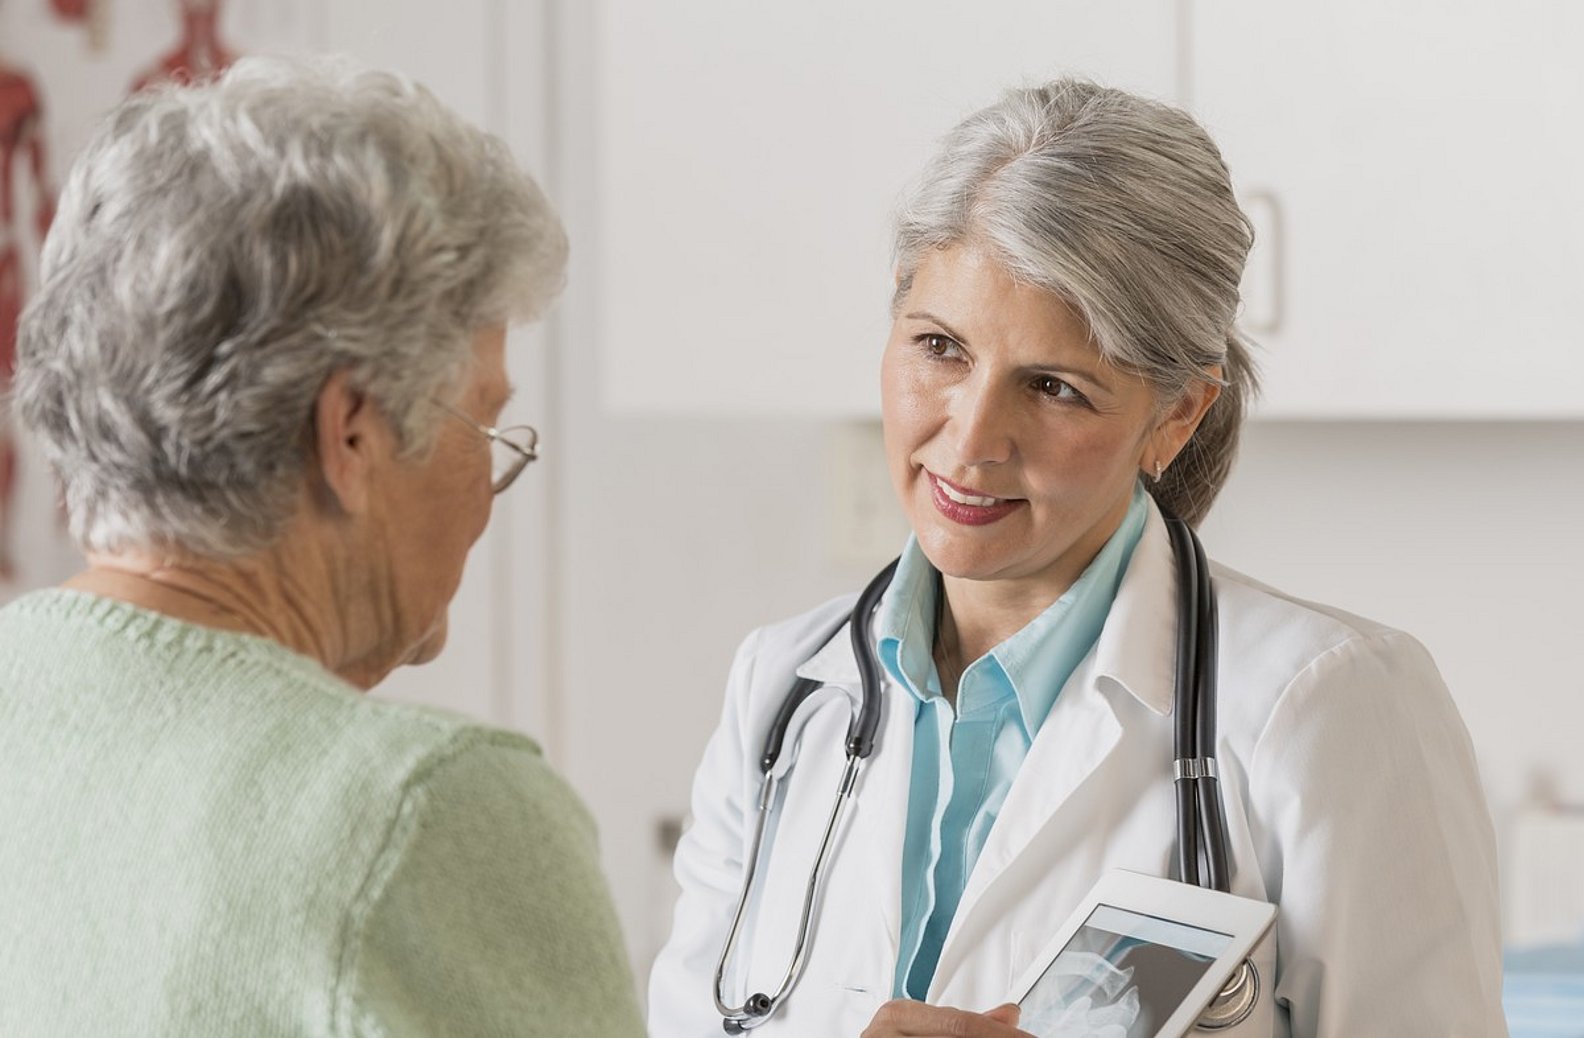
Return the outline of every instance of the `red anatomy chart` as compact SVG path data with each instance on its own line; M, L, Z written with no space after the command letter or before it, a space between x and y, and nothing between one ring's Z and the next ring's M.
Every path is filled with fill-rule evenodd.
M46 179L45 147L40 123L41 111L37 91L27 76L0 63L0 392L8 389L15 365L17 323L24 299L22 248L27 215L19 212L19 174L29 179L34 206L31 217L34 240L41 243L53 216L53 196ZM13 514L17 451L9 421L0 425L0 579L9 579L14 572L10 528Z
M188 83L205 79L221 72L235 60L235 55L222 44L217 33L222 0L179 0L182 23L182 36L176 49L161 57L156 65L140 74L133 84L133 92L161 82Z
M56 15L64 20L84 23L87 28L91 45L96 52L105 48L108 38L108 10L109 0L49 0L49 5Z

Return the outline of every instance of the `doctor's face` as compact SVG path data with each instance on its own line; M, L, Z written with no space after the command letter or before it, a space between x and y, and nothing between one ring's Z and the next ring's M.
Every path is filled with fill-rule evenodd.
M964 245L926 254L899 305L882 366L883 419L888 464L896 492L925 555L945 576L982 581L1015 581L1054 599L1071 584L1121 523L1138 473L1145 465L1156 408L1154 392L1142 379L1104 364L1082 319L1059 298L1043 289L1017 282L986 252Z

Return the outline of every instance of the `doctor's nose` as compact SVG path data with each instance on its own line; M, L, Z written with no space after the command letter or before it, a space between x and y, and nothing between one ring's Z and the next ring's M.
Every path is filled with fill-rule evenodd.
M951 401L948 428L959 464L966 466L992 465L1006 462L1014 455L1015 446L1010 409L1005 401L989 386L968 383L960 386Z

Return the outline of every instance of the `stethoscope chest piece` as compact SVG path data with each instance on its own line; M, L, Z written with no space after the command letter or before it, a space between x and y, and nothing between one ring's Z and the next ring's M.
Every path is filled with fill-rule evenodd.
M1245 959L1223 988L1212 1001L1196 1023L1195 1030L1210 1032L1225 1030L1241 1023L1249 1017L1258 1001L1260 984L1258 972L1250 960Z

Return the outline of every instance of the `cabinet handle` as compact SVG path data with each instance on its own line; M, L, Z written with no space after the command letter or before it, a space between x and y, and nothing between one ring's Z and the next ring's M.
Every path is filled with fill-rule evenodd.
M1255 221L1256 229L1265 231L1270 277L1270 306L1268 314L1262 318L1246 322L1247 330L1256 334L1275 334L1281 329L1285 316L1285 279L1283 210L1276 193L1263 189L1249 192L1246 197L1246 205L1248 209L1263 208L1266 213L1265 221Z

